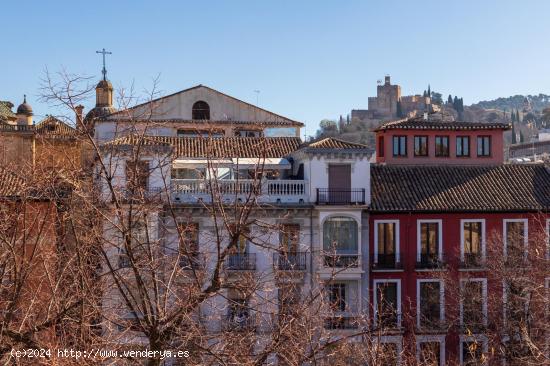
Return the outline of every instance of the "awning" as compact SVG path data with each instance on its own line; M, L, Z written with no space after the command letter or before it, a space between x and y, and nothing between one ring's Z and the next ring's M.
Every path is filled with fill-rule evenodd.
M190 168L194 168L201 167L206 168L210 162L212 167L230 167L234 164L231 159L177 159L173 161L172 167L173 169Z
M264 169L291 169L291 164L287 159L281 158L234 158L232 159L234 166L238 166L239 169L249 169L263 166Z

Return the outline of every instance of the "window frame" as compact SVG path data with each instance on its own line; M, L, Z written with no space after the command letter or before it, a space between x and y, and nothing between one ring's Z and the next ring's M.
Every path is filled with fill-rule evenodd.
M385 142L384 136L379 136L378 139L378 157L383 158L385 154Z
M460 318L460 323L461 329L464 325L464 299L462 295L464 284L468 282L482 282L482 304L483 322L483 326L487 328L488 320L488 313L487 282L487 278L483 278L477 277L479 278L464 278L460 279L460 290L459 302Z
M414 142L413 147L413 153L415 157L428 157L429 155L429 139L428 135L415 135L413 141ZM425 140L425 154L417 153L417 143L418 141L418 146L420 151L421 151L420 146L422 146L421 142L424 138Z
M449 157L450 155L450 136L448 135L436 135L434 139L435 158L436 157ZM438 149L438 142L437 144L438 139L446 139L447 143L446 144L446 154L441 154Z
M398 336L384 335L379 337L376 341L380 347L381 344L396 344L397 358L397 365L401 365L402 361L403 345L403 336Z
M465 259L465 245L464 228L464 224L469 223L481 223L481 259L484 263L486 259L486 225L485 219L460 219L460 259L463 263Z
M471 148L470 150L471 145L470 140L470 136L468 135L460 135L455 137L455 156L458 158L467 158L471 156ZM467 139L467 145L468 154L463 154L464 148L464 139ZM460 145L462 153L459 156L458 149ZM459 145L459 141L460 139L461 143Z
M395 242L395 246L394 250L395 254L395 262L400 264L400 237L399 232L400 234L400 229L399 224L400 220L394 220L391 219L387 220L374 220L374 228L375 226L374 235L374 263L378 263L378 254L379 256L378 241L379 235L378 228L378 224L395 224L395 231L394 236Z
M400 158L406 158L408 155L407 148L408 142L407 135L396 135L392 136L392 149L393 157ZM401 151L401 139L404 139L404 151ZM397 153L396 150L396 140L397 142Z
M507 223L522 222L524 225L524 232L523 245L524 259L526 259L528 255L528 238L529 234L528 225L528 218L520 218L518 219L503 219L503 232L502 230L503 246L504 246L503 251L504 259L508 259L508 240Z
M397 302L396 327L401 329L402 323L402 317L401 310L402 312L401 285L401 279L374 279L373 282L373 323L376 327L378 320L377 321L378 309L378 284L396 283L397 291Z
M191 118L192 120L203 121L211 120L211 110L210 106L207 101L202 100L198 100L193 103L191 110L192 114ZM204 114L207 118L195 118L195 113L200 113ZM203 105L204 103L204 107L199 109L196 105Z
M420 364L421 348L421 343L439 343L440 351L440 366L444 366L446 359L445 355L446 339L446 335L416 335L416 360L418 364Z
M441 261L443 257L443 250L442 219L418 219L417 222L417 261L420 262L421 260L422 249L421 234L421 230L422 224L437 223L438 225L438 259Z
M492 156L492 140L490 135L478 135L476 141L476 149L477 157L488 158ZM488 154L484 154L486 148L485 139L487 139L488 143ZM480 155L480 139L481 141L481 150L482 150Z
M477 334L475 334L470 336L460 335L459 340L459 363L460 365L464 365L463 351L463 343L477 342L482 344L482 353L487 355L488 351L488 341L486 336Z
M444 280L440 279L426 278L421 279L417 279L416 298L416 304L417 308L416 315L417 320L416 323L417 329L427 328L422 326L421 321L421 283L439 283L439 303L440 313L439 320L442 324L445 320L445 295Z

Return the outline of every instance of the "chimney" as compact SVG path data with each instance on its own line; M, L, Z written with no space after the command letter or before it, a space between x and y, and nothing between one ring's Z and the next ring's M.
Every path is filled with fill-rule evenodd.
M83 127L83 112L84 106L82 105L77 105L75 108L75 122L77 129L79 129Z

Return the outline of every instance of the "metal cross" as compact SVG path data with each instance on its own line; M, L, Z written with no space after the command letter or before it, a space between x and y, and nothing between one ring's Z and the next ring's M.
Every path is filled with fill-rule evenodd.
M105 55L109 54L110 56L112 53L113 52L109 52L104 49L106 48L103 48L102 51L96 51L97 54L102 54L103 58L103 67L102 72L103 76L103 80L106 80L106 75L107 71L106 68Z

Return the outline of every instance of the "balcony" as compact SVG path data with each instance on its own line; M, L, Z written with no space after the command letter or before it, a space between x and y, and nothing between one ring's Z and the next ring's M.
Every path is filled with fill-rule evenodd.
M209 181L205 179L172 179L171 184L172 200L176 202L212 202L212 196L230 202L240 200L244 201L250 196L259 202L270 203L303 203L308 201L307 181L301 180L264 180L260 181L250 179Z
M339 330L358 329L359 325L359 319L355 317L341 316L337 316L324 319L324 328L328 330Z
M317 188L316 199L316 204L321 205L360 205L365 204L365 188L349 189Z
M431 254L422 253L419 258L417 258L415 269L440 269L445 268L446 264L443 256L436 253Z
M234 254L228 255L225 261L225 269L235 271L252 271L256 270L256 253L241 253L239 254Z
M254 317L250 315L246 314L240 314L242 315L234 314L229 314L223 318L221 326L223 331L254 331L256 327L256 322Z
M359 254L325 254L323 258L324 258L324 267L337 268L357 268L359 265Z
M485 260L482 256L481 253L464 253L464 256L460 263L460 269L481 269L485 267Z
M396 256L395 254L379 254L376 256L372 256L371 261L371 270L390 270L403 269L403 265Z
M306 252L296 252L294 253L273 253L273 263L276 270L285 271L302 271L306 270Z
M195 270L199 269L204 268L204 264L201 260L200 255L197 253L191 253L187 256L181 253L179 260L179 267L183 270L190 270L194 269Z

